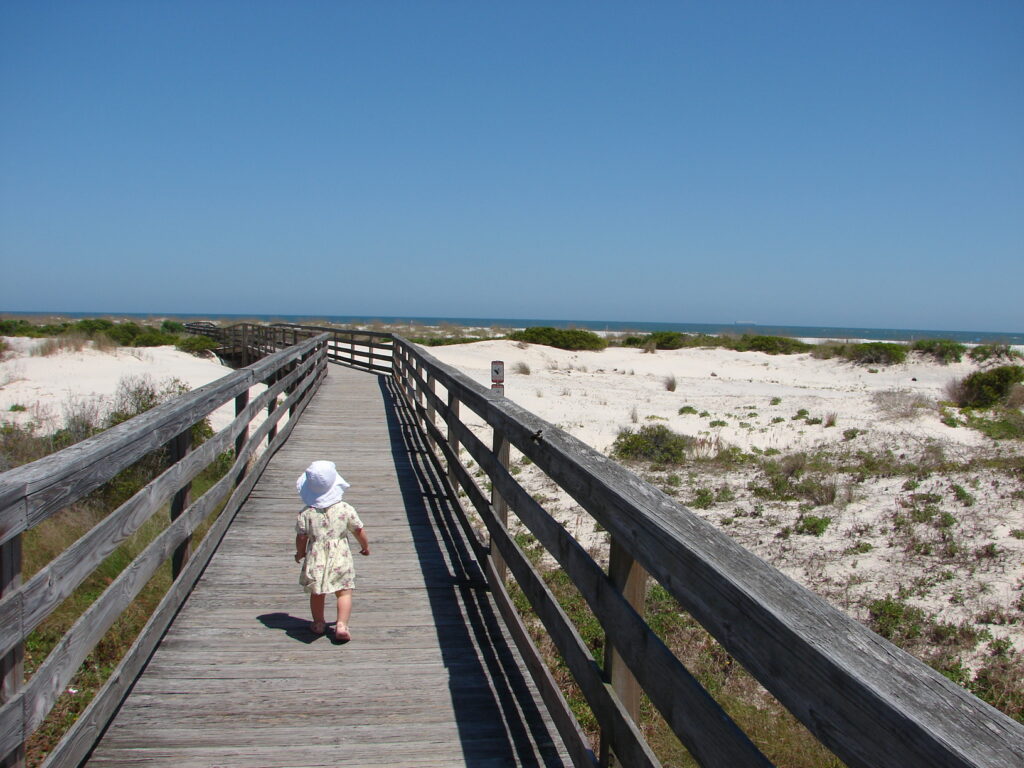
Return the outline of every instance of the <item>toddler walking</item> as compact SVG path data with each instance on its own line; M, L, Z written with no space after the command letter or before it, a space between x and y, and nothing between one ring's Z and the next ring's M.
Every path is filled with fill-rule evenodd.
M328 461L314 461L297 480L297 490L306 506L300 513L296 522L295 561L303 563L299 581L310 595L310 607L313 621L311 627L314 634L323 634L326 629L325 614L325 595L333 592L337 601L337 622L335 626L335 636L340 642L351 639L348 623L351 612L354 583L354 567L347 534L353 533L361 546L360 555L370 555L368 540L362 523L353 507L342 500L344 490L350 486L337 473L335 463Z

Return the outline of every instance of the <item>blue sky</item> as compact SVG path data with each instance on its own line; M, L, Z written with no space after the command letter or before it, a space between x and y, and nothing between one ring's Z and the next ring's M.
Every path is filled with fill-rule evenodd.
M155 2L8 2L0 13L0 310L554 318L1022 331L1024 318L1024 6L1019 2L463 2Z

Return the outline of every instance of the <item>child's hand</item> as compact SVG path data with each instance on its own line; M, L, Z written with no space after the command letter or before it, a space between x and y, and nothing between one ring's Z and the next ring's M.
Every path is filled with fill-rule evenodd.
M297 552L294 556L295 562L297 563L301 562L304 558L304 553L301 553Z
M367 547L360 550L360 554L364 556L369 556L370 552L369 548Z

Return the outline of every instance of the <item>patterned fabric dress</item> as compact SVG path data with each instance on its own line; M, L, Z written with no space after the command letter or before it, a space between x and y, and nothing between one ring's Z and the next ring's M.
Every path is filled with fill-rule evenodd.
M307 536L306 554L302 564L299 582L309 593L324 594L354 588L354 565L348 542L347 534L363 527L355 509L342 500L326 509L307 507L299 514L296 524L296 533Z

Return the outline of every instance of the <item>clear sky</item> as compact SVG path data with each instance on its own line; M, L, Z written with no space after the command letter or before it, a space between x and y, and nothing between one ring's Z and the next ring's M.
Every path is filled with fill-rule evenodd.
M886 2L353 2L6 0L0 4L0 310L487 317L783 324L1024 331L1024 4L1018 0Z

